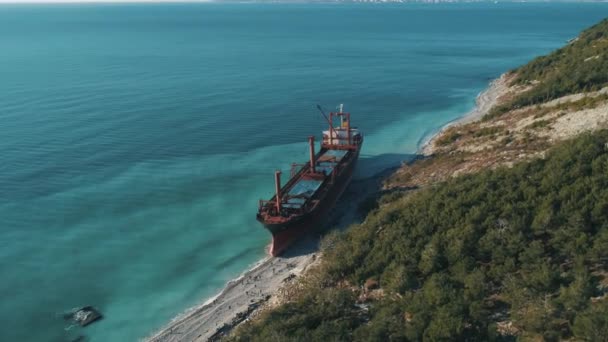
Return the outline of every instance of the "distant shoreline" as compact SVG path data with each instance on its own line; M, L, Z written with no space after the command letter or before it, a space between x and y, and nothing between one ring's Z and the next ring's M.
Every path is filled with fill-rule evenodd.
M51 0L47 1L43 0L0 0L0 5L54 5L70 4L77 5L92 4L90 5L99 4L173 4L204 3L214 3L221 2L223 1L207 0L176 0L178 1L170 0Z

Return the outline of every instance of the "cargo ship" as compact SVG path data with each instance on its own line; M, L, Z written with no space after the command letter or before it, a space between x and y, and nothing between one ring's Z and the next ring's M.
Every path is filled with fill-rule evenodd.
M322 132L322 139L319 152L315 154L315 140L313 135L309 137L310 158L306 164L292 164L290 179L281 187L281 171L275 171L275 195L269 200L260 200L257 218L272 235L272 240L269 251L272 256L278 256L295 241L307 233L316 231L323 227L325 218L346 188L352 178L363 142L363 134L355 127L351 127L350 114L344 112L341 104L337 112L330 112L329 117L318 107L330 126L327 130ZM334 120L340 123L334 127Z

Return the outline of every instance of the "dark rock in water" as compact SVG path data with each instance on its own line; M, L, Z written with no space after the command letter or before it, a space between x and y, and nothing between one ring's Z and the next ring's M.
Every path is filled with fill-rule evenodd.
M98 310L91 306L87 306L80 308L73 311L64 315L64 319L71 321L84 327L98 320L103 318L103 316Z

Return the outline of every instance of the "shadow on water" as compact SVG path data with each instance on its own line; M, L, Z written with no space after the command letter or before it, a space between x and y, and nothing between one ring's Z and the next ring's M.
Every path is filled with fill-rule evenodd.
M391 175L405 162L409 163L420 158L420 156L415 154L383 154L378 156L368 157L363 156L359 159L355 175L375 170L381 170L371 176L353 179L332 210L329 217L324 220L324 227L321 234L311 235L298 241L279 257L287 259L318 252L320 248L320 242L323 235L335 230L344 230L354 224L361 223L365 218L366 211L360 210L360 206L366 201L372 201L378 199L384 192L382 188L384 181Z

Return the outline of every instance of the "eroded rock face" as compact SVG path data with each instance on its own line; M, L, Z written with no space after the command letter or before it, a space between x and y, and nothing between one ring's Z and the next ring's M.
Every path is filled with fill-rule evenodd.
M70 321L83 327L88 325L103 318L103 316L98 310L91 306L87 306L80 308L73 311L64 315L64 319Z

